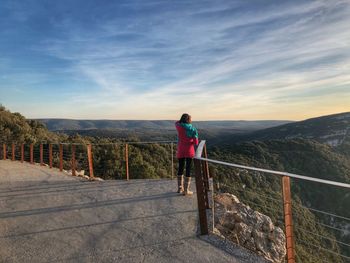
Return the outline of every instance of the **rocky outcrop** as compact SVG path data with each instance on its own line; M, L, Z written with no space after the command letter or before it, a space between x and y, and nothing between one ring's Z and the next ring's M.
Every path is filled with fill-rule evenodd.
M234 242L251 250L262 256L271 262L283 262L286 252L284 231L280 228L275 226L269 217L259 212L255 211L248 206L241 203L237 197L231 194L223 193L215 196L215 223L216 229L222 235Z

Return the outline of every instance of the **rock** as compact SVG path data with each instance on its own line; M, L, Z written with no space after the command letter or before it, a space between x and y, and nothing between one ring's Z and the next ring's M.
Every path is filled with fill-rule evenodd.
M88 179L91 181L105 181L101 178L97 177L93 177Z
M79 170L81 171L76 171L76 175L78 176L82 176L82 178L85 174L85 170Z
M265 232L269 233L273 231L275 227L274 226L273 222L272 222L271 218L266 216L265 219L265 220L262 226L262 230Z
M269 258L270 258L269 243L270 243L266 233L260 232L259 230L255 229L254 230L252 233L253 238L255 243L256 249L261 252L262 252L262 255L266 255L268 259Z
M228 193L223 193L215 196L215 217L216 229L219 233L232 241L253 251L270 261L276 263L283 262L286 254L285 241L285 236L283 230L273 224L271 218L257 211L255 211L248 206L240 202L236 196Z
M250 237L248 241L247 239L247 242L243 244L244 246L245 247L253 251L257 251L256 250L255 242L253 237Z
M218 196L217 195L216 203L222 205L220 206L224 206L226 210L232 210L233 206L238 203L239 203L239 199L235 196L231 194L225 193Z
M245 224L241 222L236 224L235 225L234 229L236 233L240 243L243 244L250 240L253 228L252 227Z
M75 170L75 176L77 176L84 177L85 171L83 170L77 171L79 170ZM73 171L71 170L65 171L67 170L62 170L65 172L71 175L73 175Z

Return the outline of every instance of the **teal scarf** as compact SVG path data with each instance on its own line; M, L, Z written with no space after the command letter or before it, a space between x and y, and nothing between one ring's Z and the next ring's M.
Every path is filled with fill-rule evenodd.
M185 128L186 132L186 136L190 138L198 138L198 132L196 128L191 124L185 123L180 123L181 126Z

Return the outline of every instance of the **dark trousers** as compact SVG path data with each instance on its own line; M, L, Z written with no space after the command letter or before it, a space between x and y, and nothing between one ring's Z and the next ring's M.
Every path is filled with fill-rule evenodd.
M183 175L185 163L186 163L186 177L190 177L191 171L192 158L180 158L178 159L179 163L178 171L177 175Z

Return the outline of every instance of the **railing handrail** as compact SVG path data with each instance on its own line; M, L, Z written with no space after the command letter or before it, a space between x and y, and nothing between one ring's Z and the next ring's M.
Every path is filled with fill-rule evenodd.
M52 142L44 141L29 143L22 143L10 142L11 145L13 143L16 145L24 144L26 145L35 144L33 145L47 144L60 145L58 144L67 145L85 145L83 146L90 145L109 145L128 144L162 144L173 143L177 143L177 141L175 140L162 140L158 141L124 141L105 143L84 143L64 142ZM8 142L0 142L0 144L9 144Z
M227 162L201 157L202 155L203 149L206 142L205 140L202 140L198 146L196 151L195 158L196 159L209 162L223 165L247 170L256 171L272 174L283 176L287 176L293 178L299 179L331 185L350 189L350 184L338 182L312 177L305 176L297 174L279 171L277 171L266 169L253 167L242 165Z
M164 144L171 146L171 178L175 177L174 176L174 144L177 142L173 140L156 140L152 141L124 141L100 143L82 142L54 142L42 141L34 143L15 142L5 143L2 142L0 148L0 153L2 149L2 159L4 160L8 159L8 150L12 151L10 155L13 162L17 159L15 152L19 145L20 147L20 161L25 163L25 145L29 145L30 147L29 153L30 163L35 164L35 154L40 154L40 165L44 165L44 151L48 151L49 164L50 168L53 168L53 146L59 146L58 152L55 152L58 154L59 170L63 171L64 160L63 151L67 156L66 150L68 148L63 146L70 146L69 159L70 159L72 175L76 176L76 156L77 146L81 146L86 147L89 174L90 178L94 178L92 147L95 146L121 146L125 147L124 151L125 155L125 160L126 180L129 180L129 156L128 151L130 145L153 144L159 145ZM37 149L33 146L40 146L40 150ZM44 145L49 147L44 149Z

